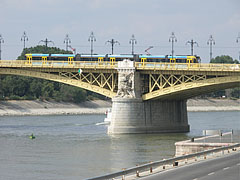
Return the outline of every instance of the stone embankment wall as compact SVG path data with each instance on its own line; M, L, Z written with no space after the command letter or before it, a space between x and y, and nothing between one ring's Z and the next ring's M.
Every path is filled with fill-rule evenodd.
M197 111L240 111L240 99L236 100L226 99L191 99L187 101L187 110L192 112Z
M35 115L58 114L101 114L105 113L108 108L111 108L112 104L111 100L107 101L98 100L94 101L89 101L78 104L62 102L46 101L40 101L36 100L32 101L28 100L22 100L18 101L12 100L10 101L0 101L0 116L7 115ZM187 107L188 111L240 111L240 100L216 99L191 99L187 101Z
M28 101L30 100L16 101L12 100L10 101L0 101L0 116L9 115L41 115L62 114L103 114L106 112L107 108L111 107L111 101L105 101L99 100L93 101L89 101L78 104L62 102L48 101Z

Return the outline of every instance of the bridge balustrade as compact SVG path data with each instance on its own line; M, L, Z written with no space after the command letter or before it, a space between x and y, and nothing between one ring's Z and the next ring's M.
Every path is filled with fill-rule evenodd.
M42 61L32 60L30 64L29 61L23 60L0 60L0 67L36 67L63 68L89 68L106 69L104 68L111 69L115 69L117 66L118 62L108 61L74 61L70 63L67 61L50 61L44 62ZM208 63L210 64L204 63L168 63L146 62L135 62L135 65L136 69L143 70L187 70L208 71L235 71L240 72L240 65L238 64L216 64Z
M201 70L212 71L240 71L240 65L238 64L216 64L208 63L210 64L200 63L166 63L148 62L143 62L145 63L140 62L136 62L136 67L137 69L148 70L188 70L196 70L203 71Z

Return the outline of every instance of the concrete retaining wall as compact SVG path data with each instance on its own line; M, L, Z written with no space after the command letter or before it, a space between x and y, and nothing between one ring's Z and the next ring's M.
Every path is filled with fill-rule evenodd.
M184 155L191 154L204 151L222 147L227 146L233 145L238 141L231 141L231 133L227 132L229 133L226 133L222 134L222 142L219 142L220 138L219 140L220 136L218 135L208 136L194 139L194 143L190 140L183 141L177 142L175 143L176 149L175 156L180 156ZM232 138L235 139L239 136L237 135L233 135L237 137ZM204 142L204 141L208 141L209 142ZM224 141L226 142L223 142Z

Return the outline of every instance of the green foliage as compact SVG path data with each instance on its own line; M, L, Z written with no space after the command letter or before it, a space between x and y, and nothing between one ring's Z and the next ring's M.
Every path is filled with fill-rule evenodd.
M233 60L233 58L227 55L223 55L221 56L217 56L217 57L212 59L210 62L211 63L215 63L232 64L239 64L240 62L237 60ZM225 92L227 91L225 90L219 90L221 91L217 91L209 94L208 96L213 97L229 97L229 94ZM240 91L239 88L236 88L228 90L230 91L230 97L239 98Z
M231 96L234 98L239 99L240 97L240 87L235 87L237 88L233 88L231 92Z
M34 53L52 54L72 54L72 52L70 51L66 51L56 47L47 47L42 45L38 45L38 46L27 48L24 49L21 54L17 59L20 60L24 60L25 58L25 54Z
M33 99L49 100L64 101L77 103L88 100L93 97L96 99L99 98L104 98L104 97L95 93L90 92L80 88L67 85L51 81L40 79L28 77L9 75L0 75L0 100L6 100L10 99L15 100L35 100ZM25 48L21 54L17 59L21 60L25 58L25 53L41 53L54 54L52 53L61 54L71 54L71 51L66 51L55 47L35 46L37 47Z
M63 95L61 100L64 101L68 101L77 103L80 102L87 100L86 95L87 97L87 92L84 90L76 87L72 87L67 85L62 84L64 85L61 85L60 92L61 94L65 94Z
M227 55L221 55L223 56L218 56L215 58L211 59L210 63L220 63L231 64L235 64L233 63L238 64L239 64L238 60L233 60L233 58Z

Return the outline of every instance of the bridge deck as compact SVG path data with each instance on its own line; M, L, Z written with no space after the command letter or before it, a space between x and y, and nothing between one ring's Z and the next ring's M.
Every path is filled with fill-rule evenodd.
M167 63L145 62L146 63L135 62L135 68L138 72L135 74L140 74L138 91L141 93L143 100L157 99L187 99L199 95L221 89L233 88L239 86L240 78L240 64L201 64L194 63L190 64L182 63ZM4 74L19 75L45 79L63 83L83 88L106 96L111 98L116 96L118 90L119 82L118 62L79 61L73 61L69 62L65 61L46 61L48 62L32 60L34 61L18 60L0 60L0 74Z
M32 63L29 63L25 60L0 60L0 67L5 68L43 68L60 69L58 68L65 69L70 69L68 68L75 69L108 69L115 70L117 67L117 62L107 62L87 61L75 61L71 63L71 64L66 61L48 61L44 63L45 62L39 61L32 61ZM167 63L147 62L143 63L139 62L135 62L135 66L137 70L146 71L166 70L183 71L196 71L225 72L240 72L240 65L238 64L209 64L201 63L197 64L193 63L194 64L178 63Z

